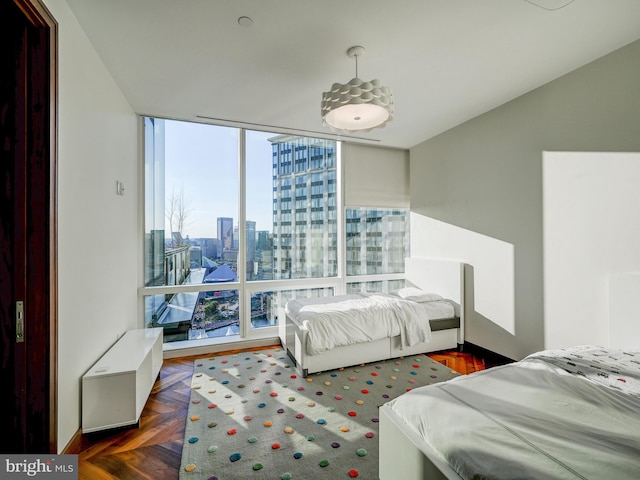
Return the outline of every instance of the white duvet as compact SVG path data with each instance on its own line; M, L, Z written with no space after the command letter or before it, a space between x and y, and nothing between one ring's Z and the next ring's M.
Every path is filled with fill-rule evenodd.
M613 351L595 347L581 347L560 351L548 351L533 355L520 362L456 378L450 381L415 389L387 403L398 416L453 467L463 479L562 479L621 480L640 478L640 398L637 391L640 379L640 351Z
M336 347L378 340L395 336L400 336L402 347L411 346L417 343L431 341L431 332L429 321L431 313L427 304L419 303L386 294L357 293L348 295L311 299L299 299L288 302L286 308L287 315L307 330L307 339L306 350L308 354L315 355ZM453 307L449 303L447 311L453 317Z

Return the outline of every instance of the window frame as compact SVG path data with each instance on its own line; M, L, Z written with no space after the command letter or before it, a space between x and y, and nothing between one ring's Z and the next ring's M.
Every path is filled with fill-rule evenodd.
M337 274L333 277L267 280L248 280L242 269L238 269L238 281L215 284L194 284L182 285L140 286L137 292L140 304L141 325L145 326L145 297L152 295L163 295L179 293L237 290L241 301L239 334L232 337L216 337L206 340L184 340L165 343L167 349L190 349L204 346L214 343L226 343L233 344L255 340L262 340L282 336L284 327L277 322L273 327L253 328L251 324L251 298L254 293L270 291L286 291L310 289L331 289L334 295L346 294L349 284L385 281L404 281L404 273L355 275L347 275L346 240L346 212L348 208L368 208L351 205L346 206L344 202L345 196L343 146L343 141L328 137L316 136L310 137L336 141L335 156L330 162L335 165L335 178L327 178L326 187L336 189L335 204L330 210L331 214L336 216L337 243L336 248ZM233 125L230 127L238 129L239 206L238 225L239 240L238 251L238 265L244 265L246 258L246 214L247 210L246 181L247 168L246 133L252 131L279 134L284 133L267 129L247 128ZM165 120L172 120L156 116L140 115L142 144L141 153L141 188L144 193L146 187L145 166L146 140L144 123L146 118ZM140 222L141 244L140 278L144 283L145 257L145 226L146 198L143 193L140 197L142 221ZM289 152L290 166L286 172L276 172L276 166L272 166L273 173L296 176L295 152ZM296 183L294 179L289 185L292 195L287 200L291 205L291 214L295 215L295 195ZM307 177L305 184L307 188L311 188L312 173L304 173ZM198 123L214 126L231 126L188 120L184 122ZM315 156L307 159L307 165L314 165L317 160ZM316 147L308 147L312 152Z

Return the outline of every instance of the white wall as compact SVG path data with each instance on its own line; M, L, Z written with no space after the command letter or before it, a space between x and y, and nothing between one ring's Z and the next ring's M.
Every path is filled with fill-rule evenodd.
M593 344L607 346L640 345L640 319L637 315L637 307L640 303L640 286L637 282L640 272L640 153L545 152L543 160L544 224L544 306L545 344L547 348L562 348L576 344ZM627 309L635 305L636 312ZM615 314L609 315L612 307Z
M125 330L137 327L138 245L138 190L137 119L107 71L64 0L44 0L57 22L59 30L58 219L59 311L58 342L58 448L61 452L81 425L81 377ZM125 184L125 196L116 196L116 179Z
M442 245L459 245L460 249L450 255L462 259L475 246L460 241L459 234L469 238L466 232L475 232L479 239L495 239L496 244L513 245L514 285L512 299L515 313L513 333L502 327L497 319L477 311L467 321L466 340L515 359L545 347L543 268L543 212L542 151L640 151L640 42L635 42L496 109L413 147L410 152L411 194L411 210L416 220L411 239L412 254L420 244L417 238L429 239L434 234L441 237L429 241ZM493 285L494 271L488 256L476 249L483 262L474 266L475 288L488 292L493 300L502 294ZM453 227L432 232L429 218ZM423 247L423 254L430 255L429 247Z
M514 296L514 250L513 245L424 216L412 213L410 218L411 238L411 257L456 258L474 267L465 271L465 300L467 309L472 307L475 314L489 319L506 333L511 335L515 335ZM466 335L473 334L474 323L467 327Z
M640 273L636 265L636 270L632 272L626 272L609 275L608 305L609 321L609 346L616 348L637 348L640 343Z

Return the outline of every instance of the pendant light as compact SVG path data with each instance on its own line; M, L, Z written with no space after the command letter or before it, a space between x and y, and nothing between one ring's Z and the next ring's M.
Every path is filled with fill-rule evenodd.
M332 131L345 132L369 131L374 128L382 128L393 119L393 100L390 88L382 85L379 79L364 81L358 78L358 58L364 54L365 50L363 46L353 46L347 50L347 56L355 58L356 70L356 76L346 84L334 83L328 92L323 92L321 107L321 113L324 125L329 127Z

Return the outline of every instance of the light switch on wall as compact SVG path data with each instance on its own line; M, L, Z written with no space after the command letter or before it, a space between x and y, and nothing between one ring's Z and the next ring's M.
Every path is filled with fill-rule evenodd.
M124 185L121 181L117 181L116 184L116 193L119 195L124 195L124 191L125 191Z

